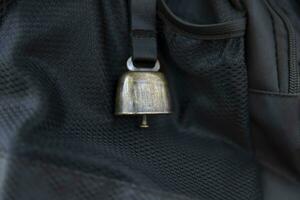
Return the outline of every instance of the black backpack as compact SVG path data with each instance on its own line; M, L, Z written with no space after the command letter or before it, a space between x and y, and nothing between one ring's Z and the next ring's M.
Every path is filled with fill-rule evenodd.
M300 2L295 0L64 0L0 0L1 21L0 32L0 200L107 200L263 200L300 200L300 45ZM143 115L142 128L138 126Z

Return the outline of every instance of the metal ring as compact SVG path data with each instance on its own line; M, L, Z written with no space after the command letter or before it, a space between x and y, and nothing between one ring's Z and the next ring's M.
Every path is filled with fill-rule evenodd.
M133 57L129 57L127 61L127 67L129 71L151 71L149 72L153 71L156 72L154 71L159 71L160 67L160 64L158 60L157 59L153 68L136 68L133 63L132 58Z

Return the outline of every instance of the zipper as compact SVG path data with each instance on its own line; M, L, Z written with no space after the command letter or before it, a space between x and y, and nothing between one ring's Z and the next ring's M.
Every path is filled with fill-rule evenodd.
M282 21L284 23L287 30L288 36L288 40L289 56L288 60L289 70L288 91L291 94L300 92L300 79L299 68L297 64L296 34L293 26L289 19L285 14L276 4L269 0L265 0L265 2L270 10L271 14L276 14Z

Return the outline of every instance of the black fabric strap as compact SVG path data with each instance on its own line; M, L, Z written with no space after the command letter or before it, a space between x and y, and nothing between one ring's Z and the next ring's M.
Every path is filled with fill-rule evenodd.
M157 59L157 52L156 29L156 0L131 0L131 25L132 47L132 57L134 62L141 63L145 62L148 63L154 63Z

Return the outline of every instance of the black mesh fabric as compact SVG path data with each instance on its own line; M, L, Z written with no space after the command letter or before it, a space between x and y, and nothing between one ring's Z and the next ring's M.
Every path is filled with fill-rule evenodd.
M151 128L143 130L138 127L140 119L135 117L114 117L114 102L117 80L126 70L125 62L130 55L130 44L128 26L128 2L123 0L83 0L79 1L65 0L19 0L10 5L2 21L0 33L0 148L5 156L1 159L3 164L0 194L2 199L176 199L185 199L189 198L219 200L256 200L261 198L258 167L249 147L248 125L247 82L243 37L220 40L202 40L194 36L180 32L162 18L159 22L159 54L163 69L169 82L173 105L173 114L164 116L152 116L149 120ZM120 183L127 185L122 191L116 189ZM159 191L157 197L153 197L153 191Z
M175 82L170 83L174 88L174 93L177 93L178 109L183 109L180 117L184 126L194 126L202 129L206 126L208 130L213 130L214 133L219 133L247 146L250 140L248 129L247 72L244 56L244 42L243 38L239 38L219 40L202 40L191 36L178 33L173 29L166 29L165 34L167 44L165 44L167 57L171 63L166 65L173 66L167 69L174 70L170 73L170 79ZM218 127L214 122L218 121ZM172 77L176 74L176 79Z

